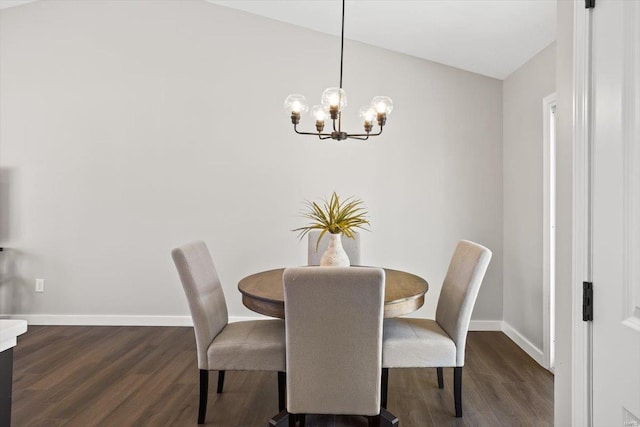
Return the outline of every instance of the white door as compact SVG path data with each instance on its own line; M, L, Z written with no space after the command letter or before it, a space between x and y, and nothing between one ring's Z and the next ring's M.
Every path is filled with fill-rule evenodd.
M592 119L593 126L592 175L592 274L594 294L594 308L592 346L593 380L593 426L640 426L640 0L596 0L595 8L592 12Z

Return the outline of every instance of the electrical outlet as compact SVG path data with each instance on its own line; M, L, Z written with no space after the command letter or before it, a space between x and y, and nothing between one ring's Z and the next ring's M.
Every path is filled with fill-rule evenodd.
M43 279L36 279L35 284L35 292L43 293L44 292L44 288L45 280Z

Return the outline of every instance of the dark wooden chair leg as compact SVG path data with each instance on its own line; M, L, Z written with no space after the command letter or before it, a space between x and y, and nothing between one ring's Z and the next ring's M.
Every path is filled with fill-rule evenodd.
M455 409L455 413L458 418L462 417L462 404L461 400L462 378L462 367L454 367L454 391Z
M306 414L300 414L296 416L299 421L300 422L299 427L305 427L306 423Z
M380 413L380 426L383 427L395 427L399 426L399 419L394 415L383 408Z
M368 419L368 427L380 427L380 415L376 415L378 416L369 416Z
M269 427L287 427L288 425L289 415L286 411L282 411L270 419L269 423Z
M381 385L381 407L386 409L387 408L388 398L388 382L389 368L383 368L382 370Z
M284 411L286 406L285 402L286 392L286 373L279 371L278 374L278 399L279 411Z
M439 367L435 369L437 369L437 373L438 387L439 389L443 389L444 388L443 373L443 368L441 367Z
M218 373L217 393L220 394L223 392L224 382L225 375L225 371L224 370L220 370Z
M289 413L289 427L296 427L297 421L297 414L293 414Z
M208 370L204 370L200 369L200 394L199 403L198 420L198 424L204 424L206 415L208 394L208 384L209 374Z

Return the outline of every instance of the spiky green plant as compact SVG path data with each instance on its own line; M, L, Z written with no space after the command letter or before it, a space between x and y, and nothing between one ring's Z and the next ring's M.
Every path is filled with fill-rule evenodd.
M320 204L315 202L305 201L308 210L302 213L303 217L309 219L310 223L306 226L291 230L299 232L299 238L301 239L312 230L322 230L316 243L316 250L318 249L319 243L325 233L337 234L341 233L350 238L354 238L353 229L360 229L367 230L366 226L371 225L366 218L368 212L364 209L362 200L350 197L341 202L339 197L334 191L328 202L325 198Z

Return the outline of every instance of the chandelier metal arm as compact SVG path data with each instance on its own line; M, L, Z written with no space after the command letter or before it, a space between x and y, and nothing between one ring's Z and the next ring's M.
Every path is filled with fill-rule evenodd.
M294 129L297 134L304 135L322 136L331 137L331 134L320 133L316 132L301 132L297 130L294 127Z
M310 135L322 137L323 136L326 138L320 138L323 139L327 139L331 138L331 133L308 132L302 132L297 130L297 126L298 125L294 124L294 129L295 133L302 135Z
M380 131L376 133L358 134L347 134L348 139L349 138L360 137L364 137L377 136L382 134L382 128Z
M380 127L380 130L376 133L356 134L347 134L347 138L361 139L365 140L369 138L371 136L377 136L382 134L383 128L384 127ZM358 138L360 137L366 137L364 138Z
M341 110L340 112L339 110L337 120L338 126L336 129L336 119L332 119L332 124L334 132L341 132ZM341 76L341 81L342 79L342 74Z
M366 140L370 138L368 137L381 135L384 127L380 125L380 130L376 133L371 133L349 134L345 132L342 132L335 130L331 133L314 132L310 132L298 131L296 122L294 125L294 129L295 133L302 135L307 135L318 136L320 140L333 139L340 141L342 140L349 139Z

